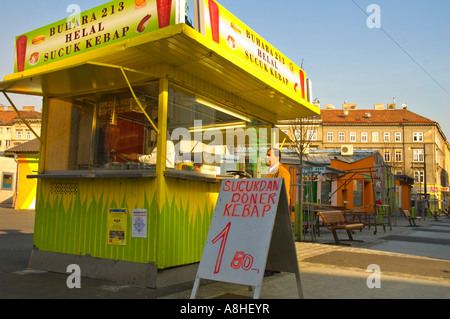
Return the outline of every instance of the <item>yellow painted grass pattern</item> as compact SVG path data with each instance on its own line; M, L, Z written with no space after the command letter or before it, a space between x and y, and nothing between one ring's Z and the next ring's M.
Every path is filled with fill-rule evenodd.
M194 263L200 261L217 200L220 184L214 183L210 183L188 180L166 179L167 185L166 184L167 193L165 197L165 202L157 221L158 228L157 255L158 265L162 268L185 264Z
M202 252L218 195L219 184L208 184L203 182L174 180L169 181L162 210L157 210L156 179L101 179L87 180L41 180L36 209L34 244L41 250L79 255L89 255L94 257L143 263L153 262L160 268L164 268L197 262L201 259ZM107 214L110 208L126 208L128 216L127 246L116 246L108 243L107 224ZM133 209L147 209L147 218L148 238L131 238L131 213ZM73 187L64 187L68 185L76 185L75 192ZM55 184L63 187L55 189Z

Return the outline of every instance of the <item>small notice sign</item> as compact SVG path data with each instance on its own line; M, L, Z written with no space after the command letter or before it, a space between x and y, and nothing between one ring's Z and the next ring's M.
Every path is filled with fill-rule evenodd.
M110 209L108 213L108 243L114 245L126 245L127 220L127 213L125 209Z
M133 209L132 212L132 237L135 238L147 238L147 210L145 209Z
M266 267L271 270L296 273L299 297L302 297L301 287L295 245L292 230L285 186L283 179L233 179L223 181L195 282L191 297L195 299L200 280L205 279L246 285L256 287L254 297L258 299Z

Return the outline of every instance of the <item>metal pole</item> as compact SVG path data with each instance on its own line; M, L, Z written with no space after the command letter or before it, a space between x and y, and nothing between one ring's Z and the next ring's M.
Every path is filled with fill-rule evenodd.
M426 169L426 145L424 142L423 147L424 166L424 212L423 216L424 218L426 217L428 213L427 208L428 210L428 205L425 205L426 202L427 204L427 188Z
M39 141L41 140L40 136L36 133L30 125L23 117L20 113L19 111L12 101L6 93L7 92L3 91L2 92L8 101L14 109L15 111L23 122L30 130L36 137Z

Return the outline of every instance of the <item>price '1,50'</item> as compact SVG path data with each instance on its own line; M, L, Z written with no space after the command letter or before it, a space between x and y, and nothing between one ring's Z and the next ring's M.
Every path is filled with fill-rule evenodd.
M212 243L215 244L220 240L221 240L219 251L214 270L214 274L220 273L220 269L226 244L231 226L231 222L229 222L225 228L212 240ZM234 269L238 269L241 268L246 271L250 270L253 264L254 260L253 256L240 251L235 254L234 258L231 263L231 267Z

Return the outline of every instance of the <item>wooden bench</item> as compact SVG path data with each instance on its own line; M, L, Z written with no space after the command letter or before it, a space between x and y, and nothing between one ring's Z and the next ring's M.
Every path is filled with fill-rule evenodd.
M434 212L430 210L430 212L433 217L435 221L439 221L439 217L440 217L439 213L436 211L434 211Z
M448 218L450 218L450 215L448 210L444 209L442 210L442 214L443 214Z
M411 226L417 226L415 222L415 220L419 220L422 218L420 217L412 217L410 212L408 211L410 210L403 210L403 213L404 215L408 220Z
M341 229L346 230L350 241L354 241L351 231L355 229L362 229L365 225L361 223L347 223L347 222L342 212L317 212L318 216L323 220L324 225L329 226L330 231L331 229L336 244L340 244L337 234L336 230Z

